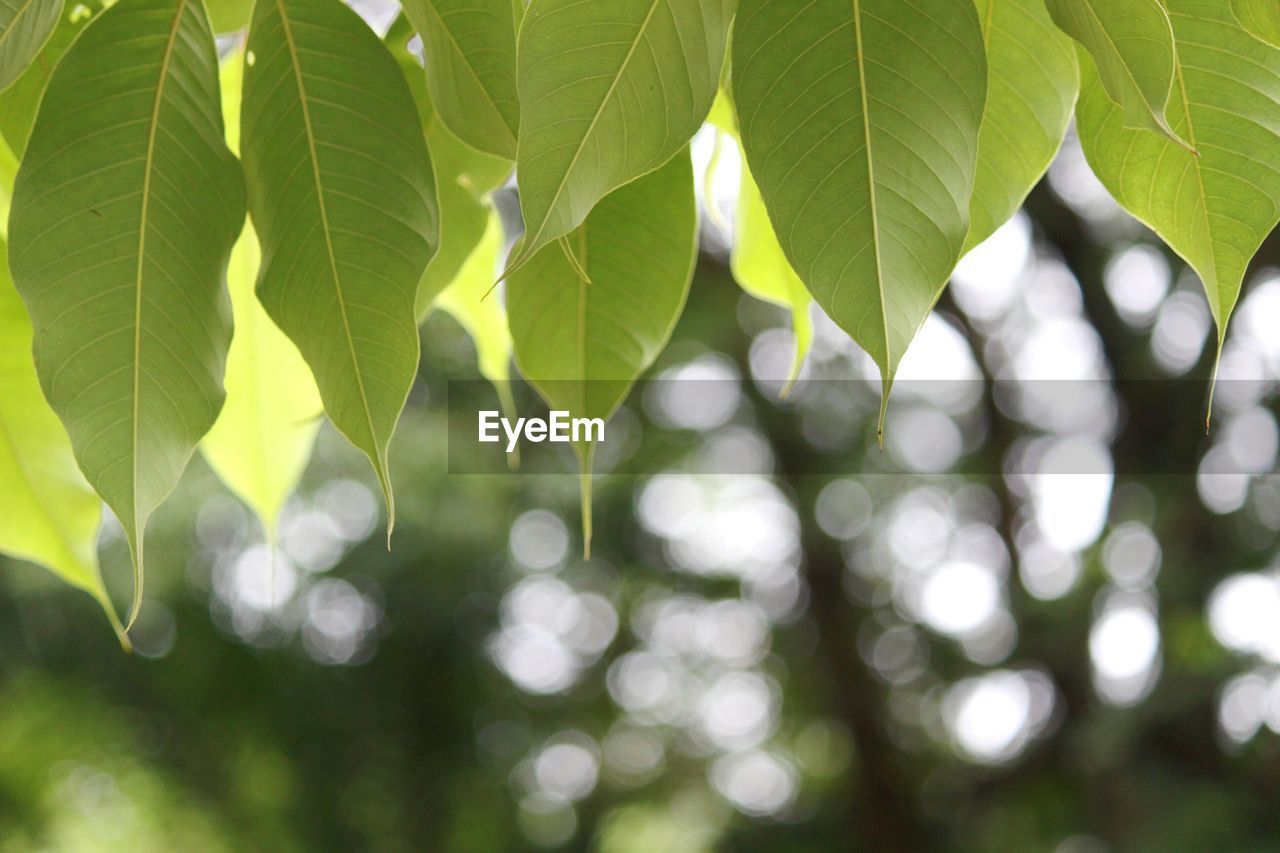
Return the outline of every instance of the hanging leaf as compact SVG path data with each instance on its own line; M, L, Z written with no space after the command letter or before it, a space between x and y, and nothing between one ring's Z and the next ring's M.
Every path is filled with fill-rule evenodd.
M414 302L418 283L437 243L438 219L431 165L409 88L393 57L354 11L337 0L262 0L256 7L247 49L256 59L245 72L242 144L251 214L262 243L263 263L257 294L273 320L294 341L312 370L331 421L370 459L388 504L388 537L394 525L394 502L387 464L388 445L416 373L419 352Z
M964 252L981 243L1016 212L1034 185L1038 182L1061 145L1077 97L1079 80L1073 44L1053 25L1041 0L976 0L987 47L988 88L978 146L978 164L970 210L970 224Z
M490 191L504 183L512 168L512 161L483 153L463 143L444 126L430 99L421 63L409 50L408 44L414 35L407 18L402 15L394 22L384 40L403 70L417 105L433 166L440 216L439 246L423 274L417 291L416 312L419 320L425 319L435 298L453 281L485 232L490 210L484 200Z
M1231 0L1231 8L1241 26L1256 37L1275 47L1280 47L1280 3L1276 0Z
M0 241L0 491L4 496L4 511L0 513L0 552L43 565L63 580L89 593L101 604L123 644L128 648L128 641L103 584L98 564L96 543L101 519L101 501L78 470L68 436L43 397L31 358L32 332L30 320L9 276L4 259L4 244Z
M446 125L459 138L476 149L511 160L515 159L520 116L516 79L516 22L511 0L406 0L403 11L421 36L426 64L426 78L432 100Z
M572 417L607 419L623 401L637 378L649 367L665 345L684 306L696 256L696 208L688 149L659 169L607 195L565 242L577 258L571 263L560 246L547 246L508 278L507 306L517 365L552 409L568 411ZM582 471L585 550L589 551L591 444L575 446ZM581 277L575 266L585 271L591 283Z
M1166 107L1177 70L1178 55L1174 43L1174 35L1161 0L1045 0L1049 12L1057 26L1081 44L1093 58L1102 85L1112 100L1122 107L1123 122L1126 127L1151 130L1165 135L1176 143L1194 149L1194 143L1184 139L1168 122Z
M225 379L226 401L218 419L200 446L205 457L218 476L259 516L269 541L273 541L280 510L297 485L309 460L323 407L312 376L295 345L274 325L254 294L262 256L252 226L247 223L232 252L226 276L236 330L228 353ZM243 51L239 51L222 65L223 110L229 148L239 152L239 125L243 71Z
M723 63L727 30L734 11L734 0L591 0L535 0L528 8L519 36L520 135L517 171L527 237L507 269L514 269L543 247L580 225L598 201L613 190L662 165L683 148L706 117L714 99Z
M56 25L63 6L62 0L0 0L0 90L7 88L24 72L46 42Z
M512 356L512 339L502 301L493 294L486 295L491 288L497 271L502 247L502 228L497 212L491 210L483 236L451 285L444 290L436 301L436 306L451 315L470 336L476 349L478 371L494 385L504 411L510 416L514 414L515 407L510 388L510 364Z
M1173 128L1200 152L1199 158L1163 137L1125 128L1123 111L1108 98L1093 63L1082 55L1082 92L1077 111L1077 124L1083 151L1097 176L1126 210L1151 228L1196 271L1201 278L1218 331L1219 350L1250 259L1280 218L1280 174L1264 153L1280 149L1280 52L1252 37L1238 24L1227 5L1211 0L1170 0L1169 8L1183 69L1167 110Z
M870 354L882 372L885 401L900 359L943 288L965 242L987 73L982 32L972 0L926 0L905 4L892 0L819 0L799 6L767 0L743 0L735 25L732 83L743 147L787 259L829 316Z
M189 0L130 0L105 11L64 56L48 86L16 180L10 226L12 274L35 326L35 361L45 395L66 426L82 471L121 521L133 552L136 578L131 620L140 606L143 587L143 534L149 515L171 491L197 443L215 420L223 399L221 383L230 325L221 277L244 216L243 182L234 158L225 146L219 105L217 60L205 10Z
M88 0L84 3L77 3L58 17L53 31L40 51L17 80L0 94L0 132L15 155L21 157L25 149L39 103L54 68L76 37L101 10L101 4L95 0Z

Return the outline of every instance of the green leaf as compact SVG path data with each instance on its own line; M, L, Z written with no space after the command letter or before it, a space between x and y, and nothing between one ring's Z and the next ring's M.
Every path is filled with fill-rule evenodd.
M516 23L511 0L404 0L404 12L422 38L430 96L446 126L462 140L479 151L515 160L520 117L516 78Z
M490 211L483 236L451 285L444 290L436 301L436 306L451 315L471 337L476 349L478 371L494 385L504 409L509 415L514 413L515 407L510 388L510 366L513 346L505 309L497 295L489 293L496 276L502 247L502 229L497 211Z
M453 281L484 234L489 216L489 209L485 199L490 191L505 182L512 169L512 161L483 153L463 143L446 128L432 104L421 63L407 48L413 33L406 17L400 16L392 25L384 41L404 71L410 89L416 101L423 130L431 156L438 199L440 222L439 244L419 283L416 300L416 313L420 320L425 319L435 298Z
M388 537L394 525L394 502L387 462L388 445L416 373L419 349L414 302L419 280L436 247L438 219L432 168L407 82L392 56L354 11L337 0L262 0L256 7L247 48L255 60L245 73L242 149L252 217L262 243L263 261L257 294L273 320L292 339L311 368L330 419L370 459L388 504Z
M1280 150L1280 52L1247 34L1225 4L1211 0L1170 0L1168 7L1181 59L1181 73L1166 110L1173 128L1201 152L1199 158L1161 136L1127 129L1122 110L1108 98L1093 64L1081 55L1082 91L1077 110L1077 126L1084 153L1098 178L1127 211L1152 229L1195 270L1202 280L1221 344L1250 259L1280 219L1280 172L1267 153Z
M870 354L881 370L886 400L898 362L942 290L960 254L966 235L987 75L982 32L972 0L920 0L906 5L896 0L820 0L800 5L766 0L743 0L735 25L732 83L743 147L786 257L827 314Z
M129 643L102 582L96 546L101 517L101 502L77 467L69 438L43 396L31 358L32 327L24 307L12 283L4 259L4 244L0 241L0 493L4 494L5 509L0 514L0 551L42 565L68 583L88 592L100 603L126 648Z
M559 246L544 247L529 263L511 273L507 285L507 307L517 366L552 409L569 411L573 417L608 418L622 402L637 378L651 365L665 345L684 306L696 257L696 209L688 149L661 168L607 195L566 241L590 279L587 284ZM582 471L585 543L590 542L590 445L576 447Z
M227 276L235 323L235 334L228 354L226 373L226 402L217 420L201 444L202 453L220 479L257 514L270 541L274 541L279 512L300 481L310 458L323 407L315 383L296 346L276 327L253 293L261 256L252 226L247 224L232 253Z
M223 401L221 382L230 326L222 275L244 216L243 181L235 160L224 144L214 43L203 7L188 0L127 0L104 12L63 57L49 84L16 180L10 226L12 273L35 326L35 361L45 395L67 428L82 471L123 523L135 559L134 617L142 596L143 534L148 517L173 488L197 443L214 421Z
M810 315L811 296L787 260L778 242L758 188L743 157L734 222L734 232L730 263L732 274L744 291L756 297L790 309L795 347L794 359L782 396L786 396L798 378L813 339L813 327Z
M1185 140L1168 122L1166 107L1177 70L1178 56L1169 19L1160 0L1045 0L1049 12L1057 26L1081 44L1094 59L1102 85L1111 99L1122 107L1123 123L1130 128L1151 130L1163 134L1177 143L1194 149L1196 143Z
M1280 47L1280 2L1276 0L1231 0L1231 8L1241 26L1256 37L1275 47Z
M227 279L236 330L228 353L225 379L226 401L216 422L201 444L202 453L216 473L259 516L269 541L273 541L280 510L297 485L307 465L318 428L322 404L311 373L294 344L276 327L254 294L262 256L252 226L247 223L231 254ZM222 64L223 107L229 147L238 152L243 58L242 50Z
M1045 171L1062 143L1080 85L1073 43L1055 28L1041 0L976 0L987 46L988 88L978 147L978 164L970 210L970 225L964 252L982 242L1013 215Z
M0 90L5 89L19 78L42 48L56 26L63 4L62 0L0 0Z
M75 39L101 10L101 4L95 0L74 4L70 10L59 16L52 34L26 70L11 86L0 93L0 132L15 155L20 157L24 152L40 101L54 68Z
M727 30L734 11L735 0L535 0L528 8L519 36L519 86L521 118L517 172L527 236L509 270L582 223L598 201L613 190L661 166L682 149L706 117L714 99L723 62Z

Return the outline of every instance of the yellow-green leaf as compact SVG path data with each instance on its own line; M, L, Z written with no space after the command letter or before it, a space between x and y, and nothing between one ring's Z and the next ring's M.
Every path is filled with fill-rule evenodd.
M792 317L792 329L795 340L795 354L783 395L787 394L797 379L812 342L813 327L810 315L811 296L787 260L778 242L758 188L743 157L742 162L739 191L735 212L733 244L731 254L731 271L739 285L749 294L789 309Z
M4 496L4 509L0 514L0 551L42 565L67 582L86 591L100 603L123 642L128 643L100 575L96 546L101 517L101 502L78 469L69 439L43 396L31 357L32 331L30 320L9 276L4 259L4 244L0 241L0 491Z
M203 456L225 484L258 515L269 540L274 540L280 510L297 485L309 461L323 406L311 374L296 347L274 324L254 294L261 261L260 248L252 226L247 222L231 254L226 276L236 330L228 353L225 379L226 401L216 422L201 444ZM240 50L221 64L222 103L229 148L238 153L244 50Z
M502 227L496 211L490 210L484 234L452 283L439 296L434 305L450 314L467 332L475 345L479 372L494 385L504 410L510 415L515 409L510 389L510 364L512 356L512 341L503 304L496 293L489 293L496 275L502 247Z
M512 170L512 161L484 153L465 144L446 128L433 105L421 64L407 46L414 32L403 14L395 21L385 37L386 44L402 68L417 105L433 166L440 216L439 244L419 283L416 300L416 312L419 320L425 319L435 299L454 279L484 234L490 211L485 200L490 191L504 182Z

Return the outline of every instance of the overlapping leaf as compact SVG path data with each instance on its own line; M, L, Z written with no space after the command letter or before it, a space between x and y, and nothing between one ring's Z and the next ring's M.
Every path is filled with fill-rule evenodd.
M1161 133L1181 144L1190 144L1169 123L1165 108L1175 77L1178 58L1171 26L1160 0L1045 0L1053 21L1087 50L1095 63L1101 83L1112 99L1121 106L1124 124L1129 127L1146 129Z
M1051 22L1042 0L976 0L987 48L988 88L978 146L978 164L970 209L970 224L964 251L983 241L1015 213L1058 151L1071 117L1079 86L1074 46Z
M1280 47L1280 3L1275 0L1231 0L1231 8L1241 26L1258 38L1275 47Z
M686 144L708 113L715 96L723 63L727 30L734 10L734 0L534 0L528 9L519 34L519 92L521 111L517 171L527 235L512 268L583 222L594 205L609 192L665 163Z
M48 39L56 25L63 6L62 0L0 0L0 90L7 88L23 73Z
M12 85L0 92L0 132L15 155L21 156L25 149L38 106L51 74L61 57L80 33L101 10L101 3L96 0L73 4L59 16L51 35L34 59Z
M1077 125L1083 150L1095 173L1120 204L1149 227L1190 264L1202 280L1217 328L1220 346L1249 261L1280 218L1280 167L1270 152L1280 152L1280 52L1249 35L1234 18L1227 4L1206 0L1169 0L1168 9L1178 44L1181 72L1166 109L1172 128L1200 152L1199 158L1162 136L1126 128L1122 109L1109 100L1092 63L1082 58L1082 93L1077 109Z
M419 281L435 249L439 223L431 165L409 88L393 57L355 12L337 0L262 0L256 7L247 48L256 60L246 71L242 126L242 149L252 217L262 243L263 259L258 296L276 324L293 340L311 368L330 419L370 459L388 502L388 534L394 522L394 504L387 464L387 448L416 372L419 351L414 303Z
M801 4L743 0L734 29L732 81L742 143L786 257L827 314L870 354L882 371L886 395L903 352L926 317L958 259L965 240L987 78L982 30L972 0L922 0L905 5L895 0L824 0Z
M16 286L33 318L35 361L45 396L66 426L82 471L122 522L134 553L136 570L135 615L142 591L143 533L148 516L174 486L196 444L213 422L224 399L221 383L230 325L221 276L244 217L243 181L235 160L225 146L219 103L217 58L205 11L193 0L130 0L105 11L68 49L49 83L16 180L10 226L10 264Z
M25 309L11 281L4 260L5 246L0 240L0 491L4 496L4 511L0 513L0 552L39 563L68 583L83 589L99 601L123 642L128 642L101 580L96 546L101 517L101 501L78 470L68 437L44 398L31 360L32 328Z
M668 339L686 300L696 253L696 211L688 150L657 170L607 195L566 241L577 257L571 264L559 246L545 247L508 279L507 304L517 366L553 409L569 411L573 417L608 418L623 400L634 382L658 355ZM577 447L583 471L585 536L589 545L590 446ZM575 266L586 272L591 283L582 278Z
M440 228L438 248L424 272L417 292L416 311L420 321L428 314L434 300L455 278L485 232L490 210L484 198L493 189L505 181L512 168L511 160L483 153L463 143L445 127L433 105L426 83L421 62L410 52L408 44L414 34L407 18L401 15L393 24L384 40L403 70L416 103L431 157L438 197Z
M252 226L247 223L231 254L227 278L236 330L228 353L225 379L226 401L218 419L200 446L207 461L223 481L251 507L260 519L269 540L273 540L280 510L297 485L309 461L323 406L309 370L294 344L274 325L254 293L262 255ZM222 63L223 110L229 147L238 153L243 63L243 50Z
M405 0L404 11L422 38L430 97L447 127L457 136L475 149L512 160L516 157L520 112L516 81L516 22L512 0Z

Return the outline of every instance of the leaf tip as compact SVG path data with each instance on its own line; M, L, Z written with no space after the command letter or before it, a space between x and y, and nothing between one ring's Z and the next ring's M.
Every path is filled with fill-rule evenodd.
M140 613L144 595L145 578L144 559L144 530L145 524L136 523L131 527L128 535L133 566L133 575L134 587L132 600L123 631L126 636L135 623Z

